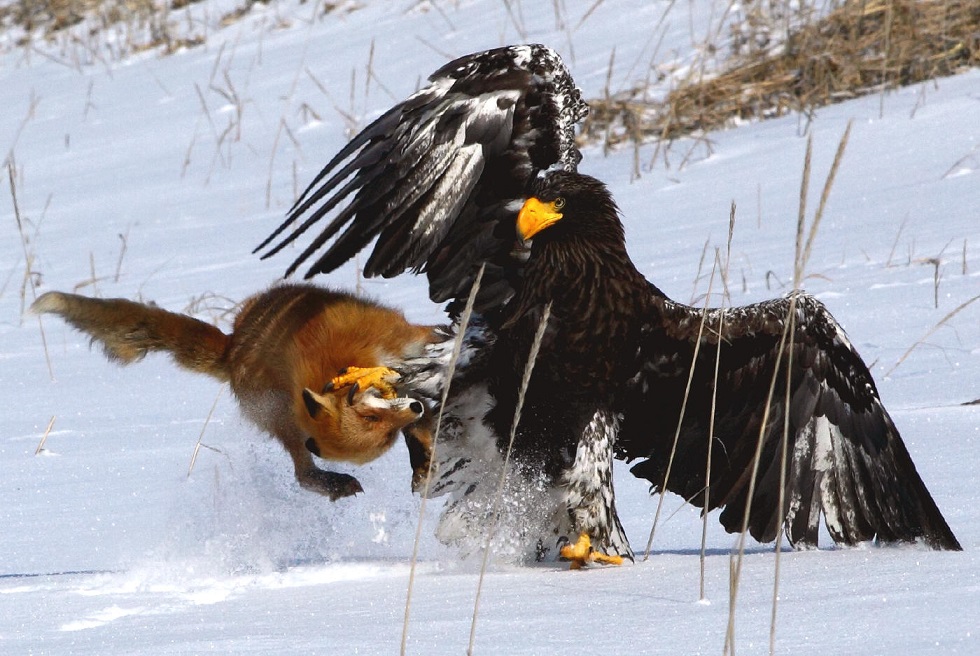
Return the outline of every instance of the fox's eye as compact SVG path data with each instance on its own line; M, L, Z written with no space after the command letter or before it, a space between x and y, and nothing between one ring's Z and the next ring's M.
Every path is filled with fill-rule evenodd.
M374 423L375 422L379 422L381 419L381 417L377 415L364 415L363 417L366 421Z
M559 196L555 199L553 203L555 208L558 209L562 209L565 205L565 200L564 198Z

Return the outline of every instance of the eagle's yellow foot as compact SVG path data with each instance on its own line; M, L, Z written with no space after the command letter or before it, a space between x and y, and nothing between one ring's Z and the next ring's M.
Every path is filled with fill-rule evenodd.
M590 536L583 531L575 544L568 544L560 549L560 558L571 561L570 569L578 569L592 563L612 565L621 565L623 562L623 557L616 555L610 555L599 552L592 549Z
M395 371L386 367L373 367L363 368L350 366L346 368L336 377L329 381L323 391L337 390L351 385L350 398L358 391L372 388L377 389L383 398L388 399L394 398L398 395L392 384L400 380L400 375Z

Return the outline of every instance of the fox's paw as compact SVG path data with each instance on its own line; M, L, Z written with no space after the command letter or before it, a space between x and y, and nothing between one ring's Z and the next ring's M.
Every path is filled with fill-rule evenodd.
M412 492L420 494L424 492L430 474L432 451L432 438L428 420L422 420L421 422L405 428L403 431L410 458L410 464L412 468Z
M621 565L623 562L623 557L616 555L609 555L593 550L591 544L591 540L588 533L583 532L576 543L563 546L560 550L560 557L565 560L571 561L570 569L579 569L587 565L593 564Z
M430 464L428 461L423 465L413 468L411 488L413 493L422 494L424 491L429 478L430 468Z
M300 485L304 488L328 497L333 501L363 492L363 488L357 479L350 475L313 468L298 478Z
M363 368L351 366L341 371L339 375L328 382L323 391L339 390L350 386L349 399L352 403L354 395L360 390L371 388L378 390L383 398L388 399L395 398L397 393L393 386L401 377L395 370L385 367L373 367Z

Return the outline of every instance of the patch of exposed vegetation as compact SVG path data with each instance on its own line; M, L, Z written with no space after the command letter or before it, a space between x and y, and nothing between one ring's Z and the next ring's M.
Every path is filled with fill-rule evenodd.
M96 43L101 33L113 28L125 34L125 43L118 46L117 56L158 48L165 56L181 49L202 44L206 41L207 28L200 25L198 30L190 26L201 20L189 20L183 11L204 0L9 0L5 3L0 0L0 30L18 29L21 33L16 45L25 46L33 40L51 41L66 40L91 40ZM270 0L240 0L239 4L217 17L215 23L219 28L233 25L249 14L256 5L266 5ZM345 14L360 9L363 5L356 0L339 0L318 3L319 15ZM306 4L308 0L300 0L300 4Z
M740 121L780 116L790 112L803 112L851 98L947 76L980 65L980 3L975 0L842 0L830 11L791 27L781 39L772 37L781 31L769 21L759 19L760 12L749 12L746 19L732 23L732 54L720 72L693 70L661 100L649 100L647 87L638 87L590 102L592 111L584 130L585 138L613 145L626 141L665 140L731 126Z
M174 29L171 13L194 4L200 0L93 0L19 0L0 7L0 25L5 29L19 28L22 33L17 42L18 45L26 45L33 40L54 41L60 38L97 41L100 34L111 28L121 28L126 37L124 43L120 44L121 54L158 48L169 54L182 48L195 46L204 42L203 36L183 34Z

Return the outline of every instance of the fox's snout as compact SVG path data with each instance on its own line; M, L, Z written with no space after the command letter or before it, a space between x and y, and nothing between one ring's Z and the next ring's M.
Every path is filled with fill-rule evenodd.
M424 411L424 408L421 402L417 400L409 398L398 398L384 402L393 410L406 410L416 416L416 418L421 417Z

